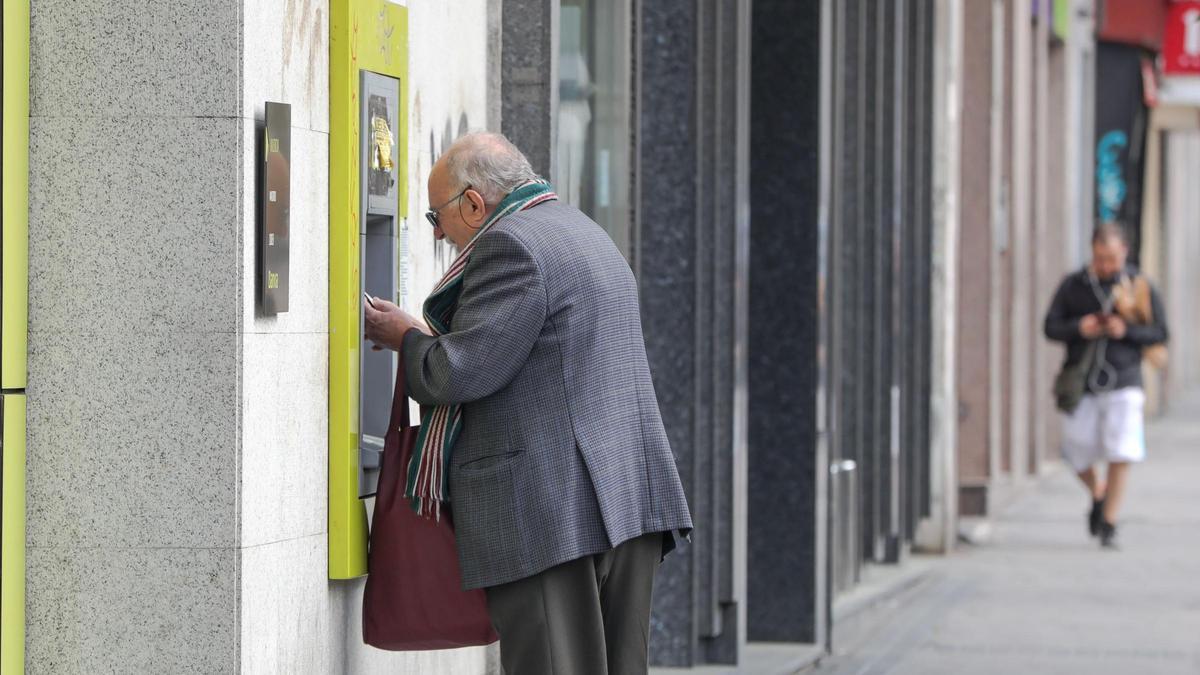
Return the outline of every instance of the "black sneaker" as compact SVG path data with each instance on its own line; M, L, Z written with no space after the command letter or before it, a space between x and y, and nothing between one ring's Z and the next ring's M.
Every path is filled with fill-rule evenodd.
M1117 541L1117 529L1115 525L1106 521L1102 521L1099 529L1100 543L1102 548L1117 550L1120 548Z
M1103 498L1099 500L1093 500L1093 505L1088 517L1088 527L1090 535L1094 537L1099 535L1103 518L1104 505L1105 501Z

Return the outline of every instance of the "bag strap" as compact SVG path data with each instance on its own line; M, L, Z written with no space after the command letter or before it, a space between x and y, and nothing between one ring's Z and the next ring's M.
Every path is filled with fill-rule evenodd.
M405 428L411 426L410 406L408 400L404 355L402 346L397 351L397 371L395 377L395 384L389 421L389 431Z

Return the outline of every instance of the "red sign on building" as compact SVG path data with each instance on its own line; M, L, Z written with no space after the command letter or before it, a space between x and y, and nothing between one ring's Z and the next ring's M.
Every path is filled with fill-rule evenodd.
M1169 9L1162 53L1164 75L1200 75L1200 1L1178 1L1171 4Z

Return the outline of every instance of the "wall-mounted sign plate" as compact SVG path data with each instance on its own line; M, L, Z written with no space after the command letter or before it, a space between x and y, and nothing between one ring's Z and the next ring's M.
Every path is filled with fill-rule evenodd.
M290 215L290 104L266 102L266 121L262 142L259 201L260 205L259 252L259 304L263 314L272 315L288 311Z

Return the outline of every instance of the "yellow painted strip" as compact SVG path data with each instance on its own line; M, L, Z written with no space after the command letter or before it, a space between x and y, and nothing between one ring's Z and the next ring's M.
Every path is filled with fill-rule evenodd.
M407 203L407 41L407 8L382 0L330 0L330 130L329 151L330 199L329 248L330 262L329 303L330 309L329 400L328 573L331 580L359 577L367 572L367 531L365 506L358 498L358 362L362 339L359 321L360 286L359 269L359 98L359 74L362 68L401 79L398 145L399 214L403 217Z
M27 380L26 360L28 313L28 171L29 115L28 83L29 79L29 0L4 0L3 35L3 213L3 255L0 330L0 387L7 389L25 389Z
M3 556L0 560L0 614L3 618L0 634L0 672L4 675L17 675L24 672L25 612L25 525L26 400L25 395L4 395L2 403L3 446L2 525L2 545Z
M28 256L29 0L3 0L3 62L2 123L3 142L0 225L0 246L2 250L0 290L0 388L22 390L26 385ZM0 462L2 473L0 488L0 675L17 675L24 672L25 645L26 403L23 393L4 396L0 406Z

